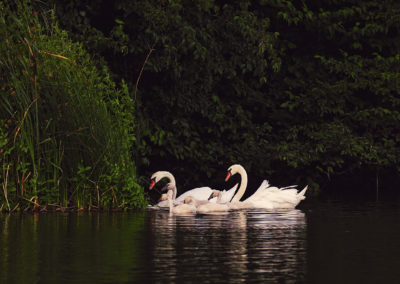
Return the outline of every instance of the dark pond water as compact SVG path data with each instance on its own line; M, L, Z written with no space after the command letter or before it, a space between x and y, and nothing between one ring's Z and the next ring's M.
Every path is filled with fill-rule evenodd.
M400 283L400 206L393 202L354 203L344 202L319 202L300 210L266 212L260 211L237 211L222 215L170 216L167 211L149 211L138 213L95 214L91 213L73 214L50 213L37 215L29 214L9 215L0 213L0 283Z

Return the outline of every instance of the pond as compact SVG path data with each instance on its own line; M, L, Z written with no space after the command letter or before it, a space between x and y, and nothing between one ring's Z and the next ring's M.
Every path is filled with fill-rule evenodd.
M118 213L90 213L0 214L0 283L222 283L398 283L400 276L400 232L399 228L400 208L396 202L343 202L326 201L314 203L304 209L277 211L262 211L258 210L236 211L218 215L172 216L165 210L149 210L142 212Z

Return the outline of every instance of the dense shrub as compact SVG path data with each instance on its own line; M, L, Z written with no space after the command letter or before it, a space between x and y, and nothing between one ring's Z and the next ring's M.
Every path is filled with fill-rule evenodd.
M135 166L132 160L132 144L135 140L133 115L134 103L124 82L118 87L113 82L106 67L99 65L95 66L89 55L80 44L72 42L65 31L58 27L52 11L39 6L40 2L12 1L0 2L0 120L2 125L0 135L0 161L1 167L0 178L3 193L0 200L2 208L9 210L30 205L36 208L41 205L82 208L139 208L144 206L145 202L142 188L136 182Z
M141 73L136 100L137 128L136 160L140 175L147 177L155 170L168 169L177 174L184 185L193 186L202 183L217 183L230 163L242 163L256 178L271 178L274 184L312 183L311 190L341 174L360 172L375 177L378 172L390 171L392 176L398 176L399 154L399 87L399 4L395 1L282 1L270 0L248 1L157 1L153 0L108 2L99 0L90 4L72 0L66 6L62 1L52 0L63 26L100 58L105 58L116 78L125 78L132 89L136 86Z

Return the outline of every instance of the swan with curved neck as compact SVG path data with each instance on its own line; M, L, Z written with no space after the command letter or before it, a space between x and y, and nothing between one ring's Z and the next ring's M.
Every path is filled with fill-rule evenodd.
M296 186L290 186L282 188L272 187L269 185L268 181L264 180L258 189L248 198L242 202L239 202L246 190L248 181L245 169L240 164L236 164L229 167L225 181L226 181L233 175L237 173L241 176L242 181L238 191L231 201L231 209L250 208L278 209L283 208L295 208L301 200L305 199L305 193L308 187L307 185L301 192L297 192Z
M212 192L212 189L209 187L203 187L195 188L186 192L177 197L176 198L177 192L176 182L174 176L170 172L166 171L159 171L154 173L151 177L151 183L150 181L149 191L153 188L157 182L166 177L169 181L162 190L172 190L173 194L172 198L175 202L179 203L183 202L185 197L190 196L197 200L208 200L208 198ZM234 187L229 190L222 191L222 200L230 201L236 190L237 186L236 184ZM216 200L214 199L209 201L215 204ZM165 207L169 205L163 206Z
M161 191L165 191L166 189L167 193L166 194L162 194L157 205L157 206L162 207L169 207L169 202L167 194L171 191L171 199L173 203L176 203L176 197L177 193L176 182L174 177L170 172L166 171L158 171L151 176L151 181L149 187L150 191L154 186L155 184L163 178L167 178L169 181L161 190Z
M241 198L244 194L246 190L248 181L247 174L245 170L241 165L237 164L236 164L229 167L225 181L228 181L230 177L238 173L241 177L241 181L240 186L237 192L232 199L231 202L239 202Z
M155 172L151 177L151 181L149 187L150 190L154 187L157 182L164 178L166 178L170 181L162 188L162 191L166 189L167 190L172 190L173 192L172 199L175 200L177 195L176 182L174 177L170 172L166 171L157 171L159 172Z

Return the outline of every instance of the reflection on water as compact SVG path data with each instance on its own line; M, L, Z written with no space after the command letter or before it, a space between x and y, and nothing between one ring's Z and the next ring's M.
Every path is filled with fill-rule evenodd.
M132 216L125 214L26 214L15 215L0 214L0 283L60 283L121 282L130 280L131 269L141 262L141 242L132 241L132 237L141 238L144 225L143 212Z
M155 244L152 249L155 270L152 276L156 282L166 278L188 281L197 280L212 280L212 282L221 281L232 283L257 281L283 281L287 283L303 279L305 275L306 259L305 218L304 213L298 210L276 212L240 211L219 215L177 216L171 216L163 211L155 213L152 227L154 231Z
M166 211L156 210L135 213L93 214L89 213L69 214L0 214L0 283L219 283L364 283L398 283L400 278L400 232L399 228L400 206L396 203L370 203L348 204L341 202L315 203L305 211L298 210L266 212L260 211L238 211L220 215L173 216Z
M0 214L0 283L86 283L90 282L109 283L136 283L144 281L148 283L225 282L233 283L244 282L263 282L267 281L291 283L304 279L306 268L306 225L304 212L297 210L279 212L241 211L218 215L172 216L166 211L148 211L140 213L103 214L54 214L32 215L28 214L14 215Z

